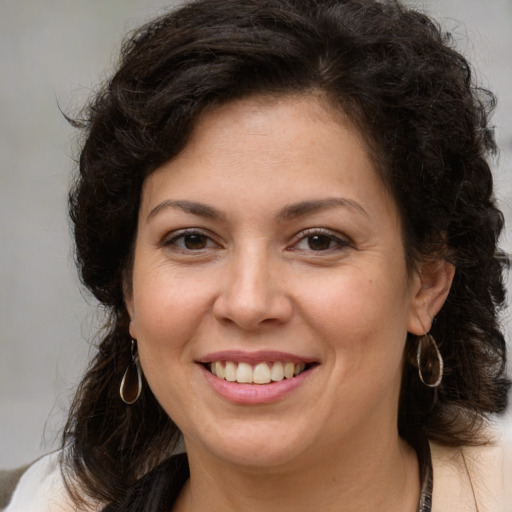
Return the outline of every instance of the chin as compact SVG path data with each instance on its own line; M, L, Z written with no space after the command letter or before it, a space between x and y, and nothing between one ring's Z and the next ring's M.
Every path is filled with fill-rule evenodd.
M252 428L248 428L241 432L223 431L217 439L203 440L199 442L202 451L206 451L216 458L230 464L253 470L275 468L286 466L298 460L306 449L304 435L300 436L298 432L294 433L282 429L272 428L272 433L268 433L267 429L254 426ZM185 436L185 442L189 455L199 444L189 441ZM281 433L276 435L276 431Z
M301 456L297 449L284 447L269 446L268 443L256 444L253 442L247 447L240 447L238 448L232 447L218 452L218 457L231 464L250 470L256 471L260 469L266 472L272 468L276 468L287 466L295 462Z

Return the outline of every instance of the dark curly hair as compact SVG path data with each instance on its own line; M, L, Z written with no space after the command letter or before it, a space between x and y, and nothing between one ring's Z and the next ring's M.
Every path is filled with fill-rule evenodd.
M179 153L186 144L199 116L208 108L255 94L284 95L322 91L332 107L345 113L364 136L375 165L391 191L401 213L407 259L410 270L419 261L430 258L446 259L457 268L450 293L431 330L445 360L445 373L440 387L433 391L420 382L414 361L417 339L410 334L406 346L398 423L399 434L407 439L419 430L432 440L449 445L476 444L485 418L505 410L509 384L505 376L506 345L497 318L504 301L503 274L509 260L496 248L504 218L494 202L492 177L487 159L496 147L488 119L496 101L491 93L476 86L468 62L453 47L452 38L427 16L391 0L196 0L142 27L125 42L116 72L91 101L79 123L85 134L76 181L70 195L70 211L76 242L76 258L82 281L109 312L109 321L90 366L78 389L63 436L67 465L82 492L109 502L172 450L180 436L176 426L159 405L147 384L138 403L126 407L119 398L119 383L130 358L129 320L123 297L123 287L129 277L142 183L153 170Z

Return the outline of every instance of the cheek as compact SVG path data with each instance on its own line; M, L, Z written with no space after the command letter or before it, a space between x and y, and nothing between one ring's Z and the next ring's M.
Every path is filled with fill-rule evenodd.
M325 286L316 285L310 288L318 292L305 297L303 302L313 329L329 340L329 345L342 364L362 367L374 361L377 366L389 358L395 362L401 359L407 332L407 298L405 283L395 282L380 277L372 278L357 272L351 272L349 275L335 279L329 279Z
M132 322L136 329L141 366L149 386L157 399L169 416L176 420L180 420L180 412L190 406L184 402L183 397L189 397L188 388L190 384L187 374L193 361L192 353L197 334L198 324L208 301L203 288L191 280L181 280L162 270L154 273L147 273L134 276L133 298L134 302L134 314Z
M182 351L188 340L192 339L199 320L209 306L209 298L204 285L197 281L178 277L169 271L161 270L153 273L149 272L134 277L133 297L134 311L132 321L142 353L146 353L147 357L158 360L159 357Z

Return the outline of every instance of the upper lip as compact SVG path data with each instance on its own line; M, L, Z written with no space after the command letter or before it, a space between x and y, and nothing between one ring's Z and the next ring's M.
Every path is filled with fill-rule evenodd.
M219 361L225 361L242 362L250 364L253 364L261 362L275 362L279 361L284 362L291 362L295 364L302 363L310 363L319 362L314 358L301 356L296 354L278 351L266 350L251 352L236 350L226 350L210 353L197 359L196 362L203 364Z

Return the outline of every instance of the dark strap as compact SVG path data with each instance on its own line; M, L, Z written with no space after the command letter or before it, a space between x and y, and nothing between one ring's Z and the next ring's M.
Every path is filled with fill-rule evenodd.
M183 453L174 456L166 460L154 469L137 481L135 485L127 489L127 490L120 499L106 506L102 512L169 512L177 498L182 488L189 476L189 470L187 456Z
M142 478L133 486L126 490L120 499L104 508L102 512L170 512L183 486L190 476L186 453L182 453L166 460ZM428 440L423 436L417 438L413 444L418 456L420 469L421 491L417 512L431 512L432 502L433 476L430 446Z
M433 474L431 454L430 445L427 438L420 435L414 444L418 457L420 472L421 492L417 512L431 512L432 504L433 482Z

